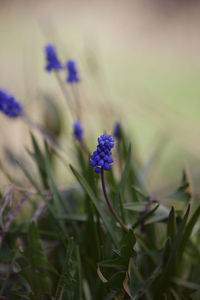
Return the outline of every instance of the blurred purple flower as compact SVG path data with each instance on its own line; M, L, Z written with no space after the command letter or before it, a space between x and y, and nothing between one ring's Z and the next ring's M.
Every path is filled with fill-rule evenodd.
M73 125L74 129L73 133L75 138L80 141L84 140L83 139L83 130L82 125L80 121L75 121Z
M17 101L16 100L14 96L9 94L4 90L0 89L0 111L7 115L8 116L12 118L15 118L21 116L23 113L23 108L21 104Z
M80 80L79 76L78 75L77 67L76 66L76 62L73 60L71 59L67 61L66 66L68 73L67 79L66 79L68 83L70 83L79 82Z
M46 60L47 62L46 69L49 73L50 72L53 70L59 70L63 68L63 67L57 56L56 47L52 44L48 44L45 46Z

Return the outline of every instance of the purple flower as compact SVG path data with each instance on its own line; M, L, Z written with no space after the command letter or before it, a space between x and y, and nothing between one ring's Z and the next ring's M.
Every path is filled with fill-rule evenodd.
M120 139L121 133L121 127L119 122L115 122L113 132L113 136L118 139Z
M93 153L91 156L90 166L95 167L95 172L97 173L101 172L102 167L105 170L110 170L111 166L109 165L113 163L113 159L110 157L112 154L112 152L110 151L114 146L114 140L112 137L112 135L104 134L99 137L98 140L97 150L93 152Z
M59 70L63 68L62 65L57 56L56 47L52 44L48 44L45 46L46 58L47 63L46 68L46 69L49 73L50 72L53 70Z
M8 116L12 118L15 118L21 116L23 113L23 108L21 104L17 101L16 100L14 96L9 94L4 90L0 89L0 111L7 115Z
M77 140L82 141L83 139L83 130L82 125L80 121L75 121L73 125L74 130L73 132L74 136Z
M67 79L66 79L68 83L70 83L79 82L80 80L77 69L76 64L77 63L73 60L71 59L67 61L66 66L68 73Z

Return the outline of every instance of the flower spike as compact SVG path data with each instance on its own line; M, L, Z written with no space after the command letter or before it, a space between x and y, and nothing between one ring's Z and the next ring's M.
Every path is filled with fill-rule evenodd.
M121 133L121 127L119 122L115 122L113 131L113 135L116 139L120 139Z
M98 140L97 150L93 152L93 153L91 156L90 166L95 167L95 171L96 173L100 173L102 168L103 169L106 170L110 170L111 167L110 164L113 163L113 159L110 157L112 154L111 150L114 146L114 140L112 137L112 135L104 134L99 137Z
M53 70L57 71L61 69L63 69L63 67L57 56L56 47L52 44L48 44L45 46L46 58L47 63L46 68L46 69L49 73L50 72Z
M8 116L12 118L16 118L23 115L23 108L21 104L16 100L14 96L9 94L5 91L1 89L0 90L0 111L2 112Z
M79 76L78 75L77 67L76 66L76 62L73 60L71 59L67 61L66 66L68 73L67 79L66 79L68 83L70 83L79 82L80 80Z
M83 130L82 125L80 121L75 121L73 124L74 131L73 132L74 136L78 141L82 141L83 139Z

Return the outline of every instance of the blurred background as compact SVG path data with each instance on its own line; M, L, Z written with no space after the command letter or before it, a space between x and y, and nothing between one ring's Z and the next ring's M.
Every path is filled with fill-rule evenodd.
M70 161L73 150L72 139L72 121L67 110L65 101L54 76L45 71L44 47L46 43L55 43L61 61L71 58L76 59L81 78L80 91L83 114L83 125L85 129L85 137L92 153L98 135L105 131L111 133L115 120L120 121L132 141L142 162L146 164L153 158L156 165L149 177L149 185L153 192L158 182L162 182L163 186L173 180L177 184L180 180L185 160L191 171L194 185L197 191L200 161L200 83L200 42L199 31L200 21L199 17L200 9L199 1L168 0L86 1L43 1L6 1L0 0L0 87L9 90L24 106L31 119L46 126L54 117L54 111L45 99L50 99L57 105L58 115L65 129L61 135L61 141ZM0 116L1 136L0 141L1 162L4 168L14 170L15 166L12 157L12 153L26 161L25 148L30 146L29 129L21 120L11 120L2 115ZM72 182L72 177L59 162L56 169L59 182L66 185ZM6 176L1 172L0 179L2 184L7 185Z

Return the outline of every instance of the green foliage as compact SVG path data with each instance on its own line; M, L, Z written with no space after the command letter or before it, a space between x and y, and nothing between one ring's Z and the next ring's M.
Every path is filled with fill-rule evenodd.
M200 268L199 225L200 207L196 205L195 198L191 203L191 184L185 171L180 185L176 190L165 197L161 195L155 198L147 191L146 184L141 178L142 167L136 156L132 153L130 144L122 129L121 139L116 144L115 159L112 170L105 175L107 192L112 210L106 203L101 185L100 178L89 166L89 154L86 146L75 142L74 151L78 163L76 167L70 165L69 169L72 173L77 184L73 186L69 185L66 178L66 187L62 188L58 185L53 159L61 159L46 141L41 145L31 133L32 149L27 151L37 168L31 169L20 161L18 164L27 180L28 184L23 181L19 187L13 186L8 193L1 192L0 220L1 224L1 244L0 257L1 261L0 296L9 299L53 299L57 300L66 299L94 300L123 299L159 300L166 299L199 299L200 281L199 272ZM30 217L22 217L16 218L9 206L12 197L18 206L20 200L16 190L27 197L28 207ZM115 213L123 220L124 227L116 220ZM165 199L173 199L173 207L168 203ZM21 206L15 211L23 210Z

